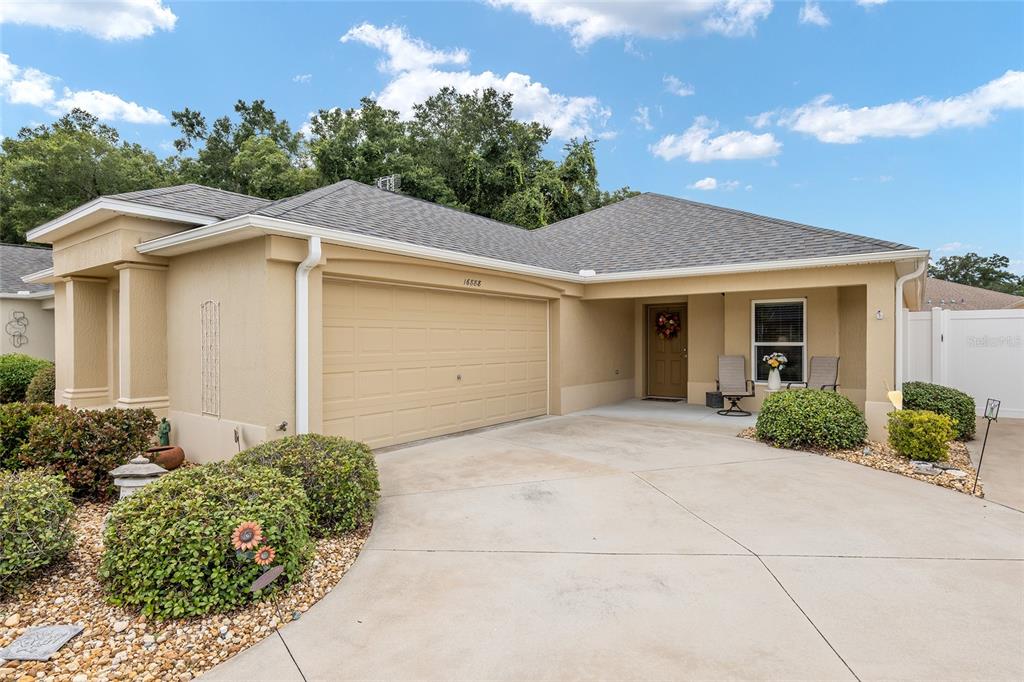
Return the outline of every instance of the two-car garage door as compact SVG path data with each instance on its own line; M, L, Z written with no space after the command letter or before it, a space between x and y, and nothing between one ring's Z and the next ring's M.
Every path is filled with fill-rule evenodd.
M346 280L324 280L323 416L325 433L353 438L379 447L547 413L547 306L546 301Z

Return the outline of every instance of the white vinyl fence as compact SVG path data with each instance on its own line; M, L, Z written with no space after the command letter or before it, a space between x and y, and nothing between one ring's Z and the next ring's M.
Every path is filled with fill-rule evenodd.
M1000 417L1024 418L1024 309L955 311L934 308L930 311L907 313L904 355L904 381L923 381L954 387L971 395L975 400L980 415L983 411L986 398L1001 399Z

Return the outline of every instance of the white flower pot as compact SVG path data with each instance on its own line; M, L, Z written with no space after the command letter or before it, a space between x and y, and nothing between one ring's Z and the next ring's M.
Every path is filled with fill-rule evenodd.
M775 391L781 389L781 378L780 374L779 369L770 369L768 380L768 386L769 390Z

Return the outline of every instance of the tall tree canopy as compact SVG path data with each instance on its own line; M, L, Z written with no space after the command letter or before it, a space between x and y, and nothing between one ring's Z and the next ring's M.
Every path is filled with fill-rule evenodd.
M357 108L321 110L310 119L307 132L296 131L261 100L236 102L232 114L219 117L210 124L202 113L188 108L172 112L172 124L180 134L174 143L177 154L163 161L139 145L120 141L117 131L78 109L50 125L22 130L16 139L4 140L0 157L0 212L2 241L23 241L25 231L100 195L190 182L276 200L348 178L371 184L383 175L400 174L402 193L529 228L536 228L636 194L626 186L610 193L600 191L594 141L570 140L558 161L543 156L552 131L545 126L514 119L511 95L490 89L463 95L447 87L415 107L411 121L366 97Z
M939 279L1001 292L1024 296L1024 276L1018 276L1009 270L1009 257L996 254L985 258L973 251L961 256L944 256L929 267L929 276Z
M121 141L116 130L100 123L96 117L77 108L51 124L22 129L15 138L5 138L0 146L0 241L11 243L23 243L26 231L99 196L175 184L176 176L170 165L139 145Z

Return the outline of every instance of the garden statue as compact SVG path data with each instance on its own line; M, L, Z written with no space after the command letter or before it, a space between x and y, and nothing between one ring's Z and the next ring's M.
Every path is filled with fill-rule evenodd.
M171 427L166 417L161 419L158 429L159 444L166 447L170 445L169 438Z

